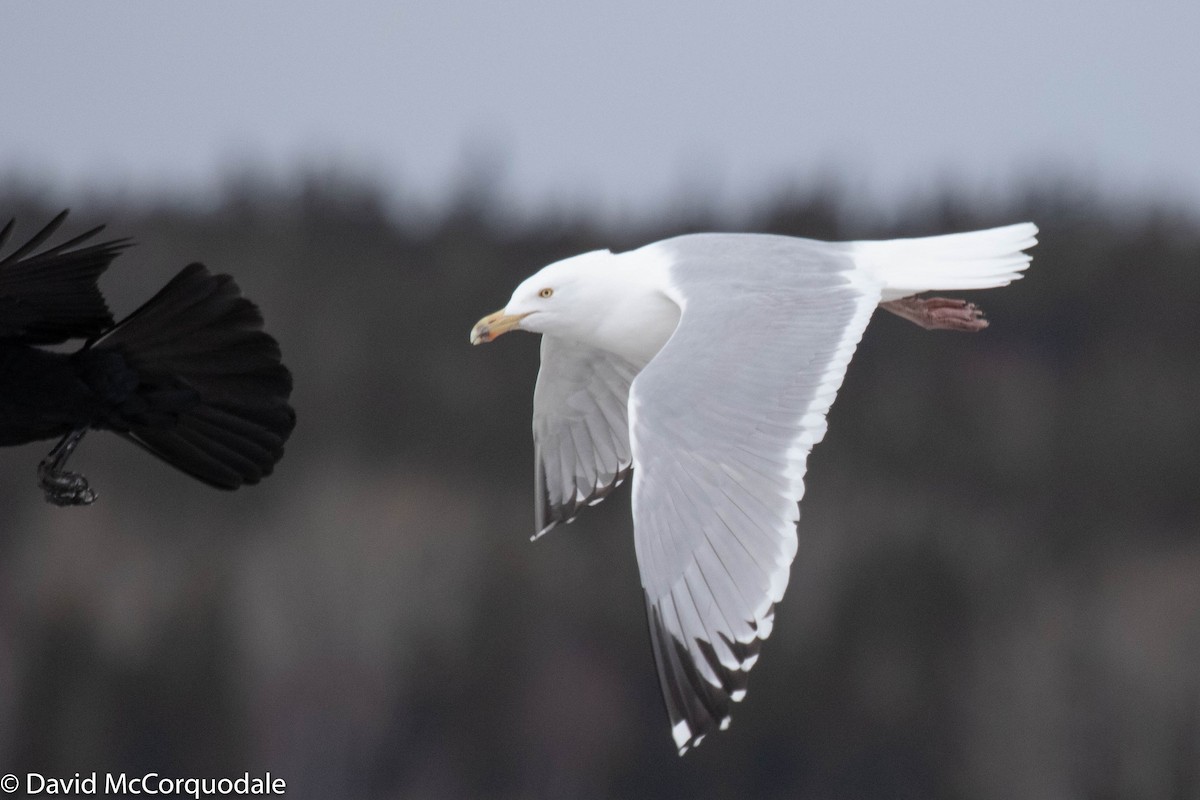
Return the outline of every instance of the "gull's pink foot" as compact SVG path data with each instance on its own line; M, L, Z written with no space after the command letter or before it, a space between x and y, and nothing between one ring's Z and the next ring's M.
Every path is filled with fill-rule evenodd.
M989 323L983 316L983 311L974 304L963 300L944 298L926 298L906 297L898 300L881 303L881 307L927 330L941 329L968 332L977 332L987 327Z

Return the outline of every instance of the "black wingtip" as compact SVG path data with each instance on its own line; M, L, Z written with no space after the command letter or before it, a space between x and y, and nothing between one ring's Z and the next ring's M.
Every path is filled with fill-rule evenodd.
M33 251L51 236L60 227L67 217L69 210L64 210L57 215L23 245L0 261L0 267L17 261ZM13 225L10 220L9 226Z
M658 607L647 596L648 624L654 657L674 742L680 757L696 746L712 731L725 729L730 725L732 704L745 690L745 673L738 676L720 665L710 644L704 658L711 665L716 663L716 671L722 682L721 686L712 685L699 672L686 646L669 632L663 623ZM702 650L707 643L697 642Z
M561 524L568 524L574 521L582 509L600 503L626 480L632 472L632 464L621 468L610 479L599 482L586 497L581 498L576 495L566 502L559 504L552 503L546 490L544 471L539 457L537 457L538 470L536 480L541 481L542 491L538 493L541 507L535 508L535 532L530 540L537 540Z
M103 229L102 225L50 248L39 250L62 225L70 211L64 209L26 242L0 260L0 339L9 339L35 345L59 343L73 338L90 339L113 326L113 320L96 281L121 251L130 245L130 239L121 239L80 247ZM10 221L0 233L0 247L9 240L14 228L14 221Z

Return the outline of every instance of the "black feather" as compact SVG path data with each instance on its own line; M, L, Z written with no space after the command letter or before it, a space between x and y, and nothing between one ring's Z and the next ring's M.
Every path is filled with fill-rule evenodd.
M689 735L682 743L676 740L681 755L711 731L716 730L728 722L732 701L730 694L737 689L745 687L745 672L731 671L721 666L711 645L697 640L698 645L722 681L722 686L714 686L701 675L684 643L675 638L664 626L658 607L646 596L652 649L659 676L663 697L672 727L673 736L677 724L682 721L686 723Z
M130 244L128 239L119 239L72 250L101 231L103 225L42 252L35 252L61 225L68 212L64 210L22 246L0 260L0 340L32 344L54 344L73 338L87 339L98 335L112 326L113 319L97 285L97 279L107 269L114 257ZM15 223L10 221L0 233L0 248L9 239Z

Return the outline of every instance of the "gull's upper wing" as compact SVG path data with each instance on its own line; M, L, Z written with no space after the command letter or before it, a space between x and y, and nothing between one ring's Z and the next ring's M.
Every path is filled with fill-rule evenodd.
M856 346L880 297L879 285L855 272L852 261L841 246L779 237L698 234L659 243L670 262L671 290L683 311L676 333L633 381L630 400L636 550L648 606L652 644L675 741L681 753L714 728L728 725L730 704L743 698L747 674L771 629L774 604L782 598L797 545L796 532L807 455L826 430L826 417Z
M534 394L533 430L536 468L536 538L559 523L571 521L583 505L598 503L628 475L631 463L627 417L629 387L638 370L632 364L612 354L577 342L546 335L542 336L541 363Z
M52 248L35 252L57 229L66 217L65 210L28 241L0 260L0 340L13 340L28 344L52 344L75 338L92 338L113 326L113 320L96 282L115 256L128 244L128 240L115 240L82 247L77 247L103 229L99 226ZM14 224L11 220L0 232L0 250L11 234Z

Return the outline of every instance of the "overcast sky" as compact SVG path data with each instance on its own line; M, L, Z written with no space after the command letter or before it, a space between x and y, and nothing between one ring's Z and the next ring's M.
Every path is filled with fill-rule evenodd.
M1171 197L1200 206L1200 1L1086 2L1015 0L854 3L850 0L771 2L453 2L248 0L71 2L2 0L0 18L0 174L35 176L62 190L159 191L205 197L240 164L252 163L281 176L308 162L373 175L398 196L437 202L482 161L497 169L504 195L533 209L563 202L625 214L654 209L682 197L734 209L787 185L834 178L865 200L885 204L954 179L984 194L1033 175L1081 175L1112 196Z

